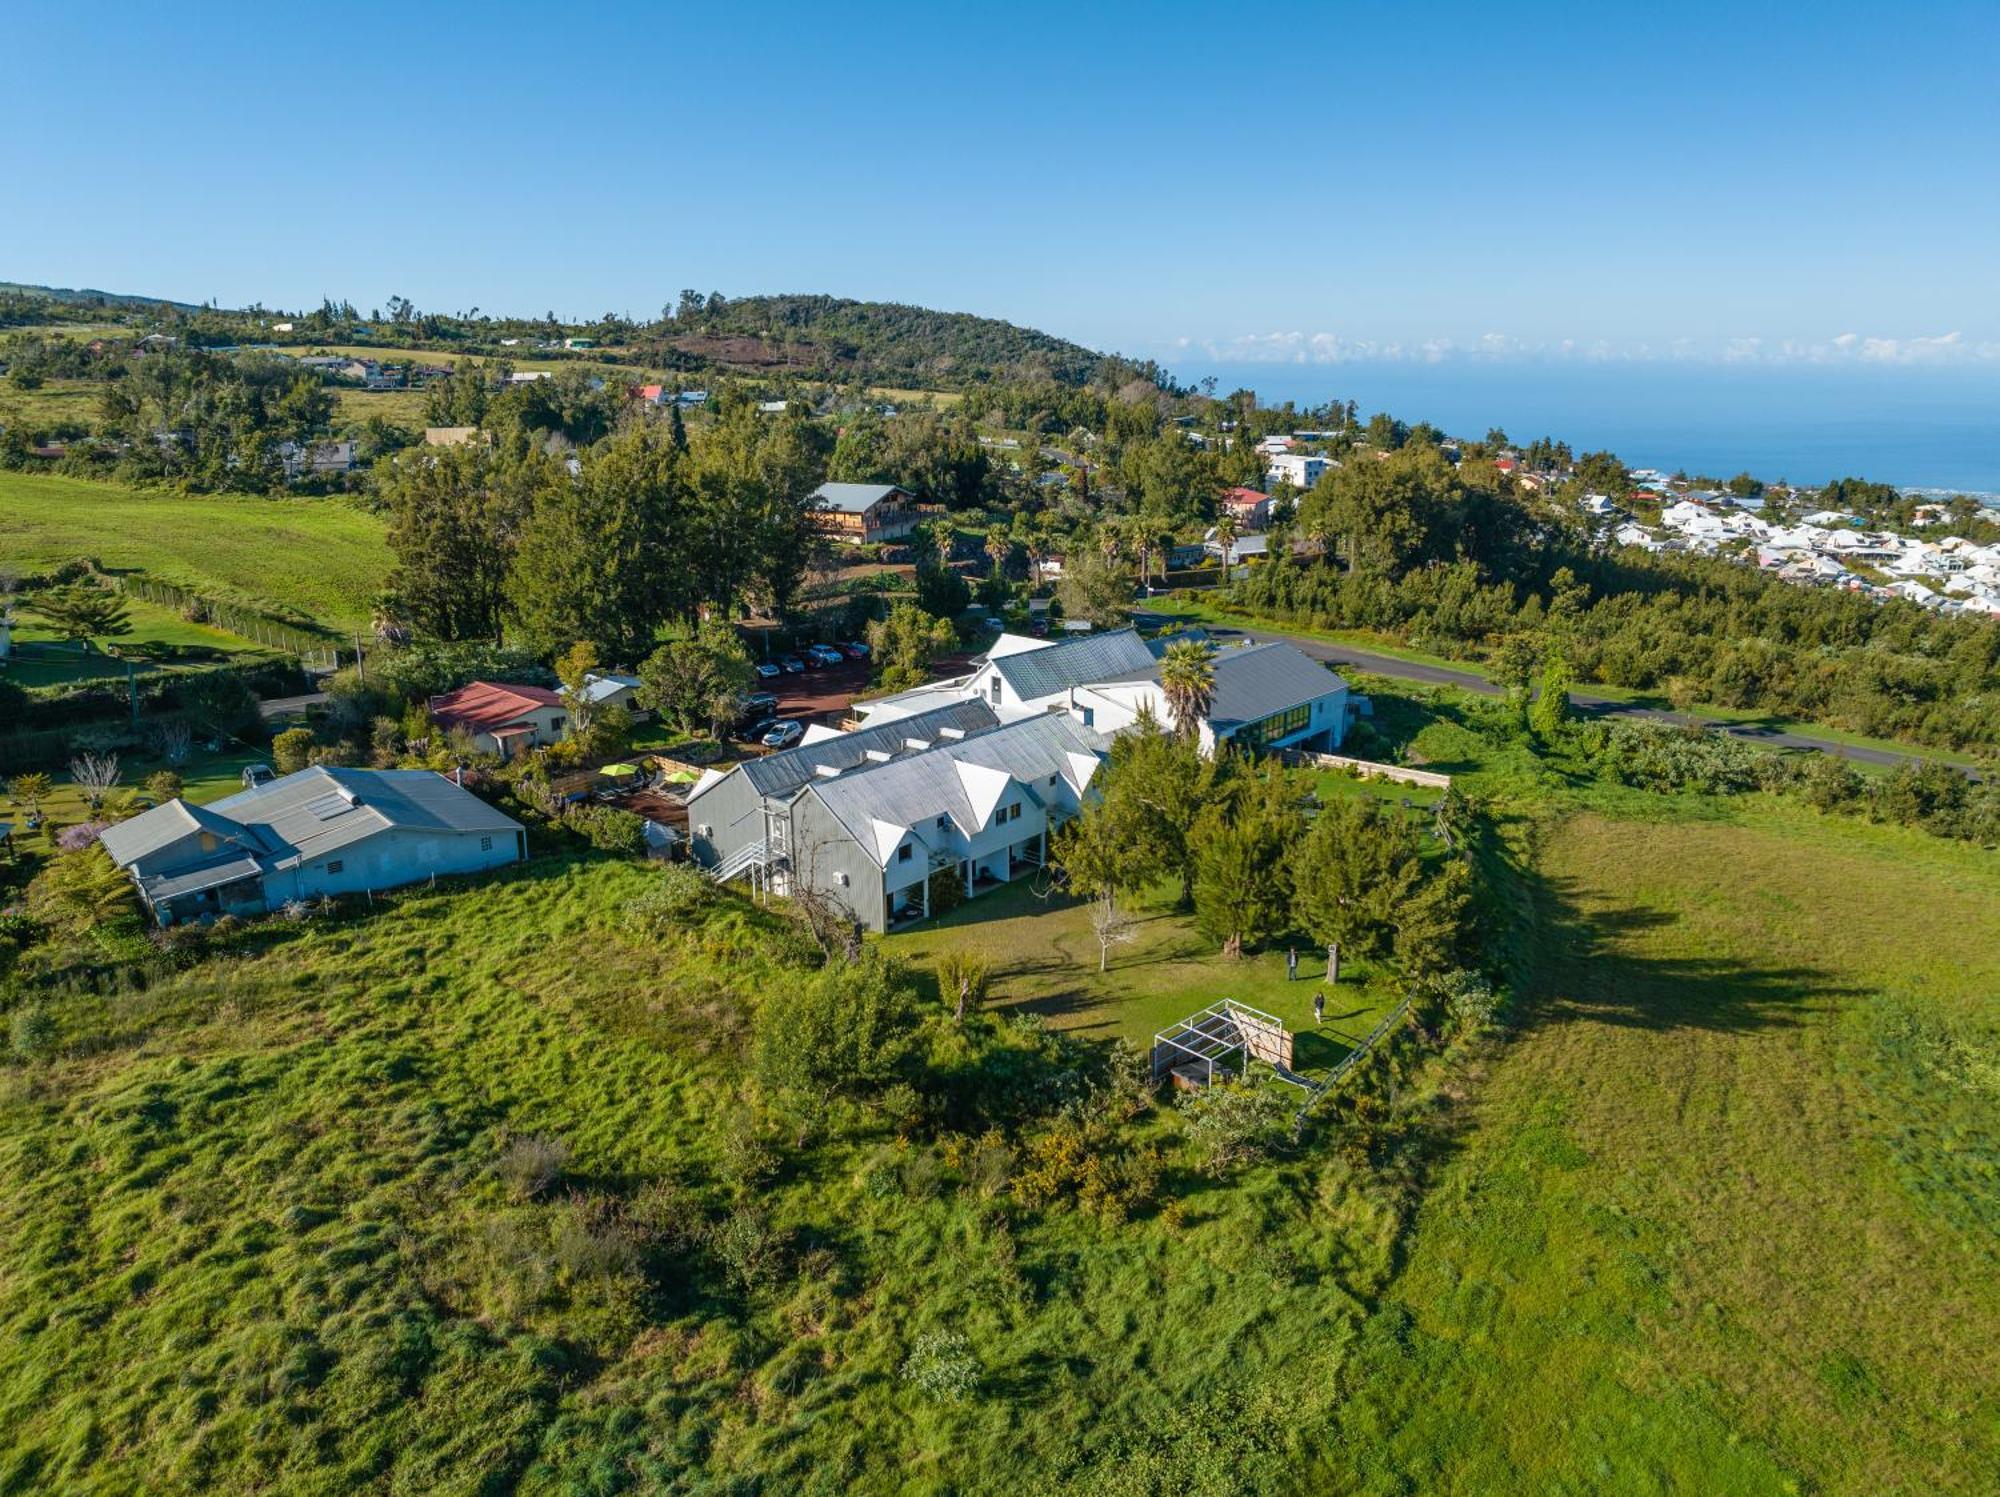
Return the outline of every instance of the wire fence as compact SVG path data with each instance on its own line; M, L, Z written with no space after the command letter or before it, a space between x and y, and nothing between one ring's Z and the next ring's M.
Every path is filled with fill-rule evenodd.
M182 611L200 622L207 622L272 650L300 657L309 666L332 666L338 663L338 649L333 632L315 624L308 630L269 617L255 610L217 601L171 583L137 575L107 575L107 580L118 590L150 602Z

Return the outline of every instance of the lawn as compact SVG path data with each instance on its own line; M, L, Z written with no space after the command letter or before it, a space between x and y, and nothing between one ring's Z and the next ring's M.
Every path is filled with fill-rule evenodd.
M1993 1110L2000 958L2000 871L1991 855L1909 832L1748 805L1741 813L1682 822L1575 814L1552 825L1536 871L1539 949L1516 1034L1463 1084L1472 1101L1408 1246L1406 1266L1370 1323L1339 1424L1369 1490L1492 1491L1994 1491L2000 1484L2000 1139Z
M1331 1066L1402 998L1390 975L1377 966L1345 960L1339 987L1330 993L1324 1025L1313 1024L1312 997L1325 989L1326 955L1303 938L1234 961L1224 959L1163 896L1137 903L1138 939L1113 949L1106 973L1098 973L1100 948L1089 924L1087 903L1049 893L1035 879L1024 878L969 902L949 915L883 938L890 952L913 963L929 964L946 949L973 949L992 961L992 1004L1003 1012L1022 1010L1039 1014L1053 1027L1094 1038L1121 1038L1145 1047L1157 1031L1214 1003L1230 998L1275 1015L1299 1036L1296 1069L1307 1073ZM1299 955L1299 979L1287 978L1286 950L1295 946Z
M30 614L17 625L14 633L15 655L6 668L5 678L23 686L34 687L81 681L125 678L126 662L93 646L82 648L34 621ZM229 656L264 653L261 647L226 630L185 620L173 609L131 596L128 602L131 632L114 643L120 648L155 646L174 651L180 659L193 663ZM134 665L142 673L158 668L151 662L137 658Z
M0 472L0 554L9 565L29 572L88 555L114 570L135 570L221 600L283 615L304 617L345 631L364 626L391 564L381 519L346 499L183 494L58 476Z

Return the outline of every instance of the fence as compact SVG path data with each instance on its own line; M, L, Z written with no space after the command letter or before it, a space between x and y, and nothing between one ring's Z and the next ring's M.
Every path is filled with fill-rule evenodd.
M1441 789L1449 788L1452 778L1446 774L1324 753L1300 753L1290 756L1295 762L1315 767L1355 772L1363 778L1379 778L1421 787Z
M116 588L140 599L176 609L198 608L203 620L273 650L298 656L309 666L332 666L338 663L337 649L328 631L319 628L303 629L266 616L253 610L213 600L176 585L137 575L107 575L107 580Z

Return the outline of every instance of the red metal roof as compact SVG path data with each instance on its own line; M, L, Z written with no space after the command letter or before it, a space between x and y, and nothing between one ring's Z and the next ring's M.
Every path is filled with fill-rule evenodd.
M1224 491L1221 501L1232 506L1252 507L1268 501L1269 496L1257 490L1244 487L1233 487Z
M486 731L516 723L528 714L540 708L563 706L562 699L557 693L540 687L475 681L453 692L430 698L428 708L433 718L448 729L461 727L474 731Z

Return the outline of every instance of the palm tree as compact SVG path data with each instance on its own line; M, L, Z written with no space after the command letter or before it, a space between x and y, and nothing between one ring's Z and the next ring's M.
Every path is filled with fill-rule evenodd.
M1005 562L1012 552L1014 542L1008 531L998 525L989 527L985 538L984 549L992 563L994 580L999 580Z
M1168 710L1177 735L1190 738L1199 732L1199 724L1207 717L1213 703L1215 682L1213 646L1206 640L1190 640L1171 642L1162 657L1160 679Z
M1219 514L1215 527L1215 538L1222 549L1226 579L1232 565L1232 551L1233 545L1239 534L1238 522L1234 514L1226 509Z

